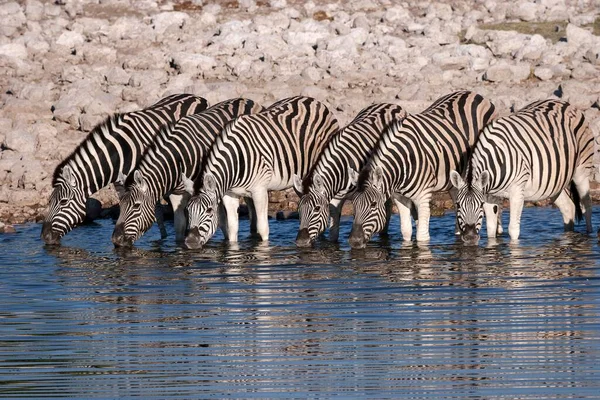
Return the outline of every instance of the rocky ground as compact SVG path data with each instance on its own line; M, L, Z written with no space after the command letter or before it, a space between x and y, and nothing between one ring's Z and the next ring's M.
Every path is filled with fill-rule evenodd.
M441 2L428 1L354 0L349 1L249 0L166 1L162 0L28 0L1 2L0 13L0 221L12 223L39 219L50 195L52 170L85 136L87 132L110 113L136 110L174 92L190 92L206 97L211 103L243 95L266 106L280 98L300 94L312 96L331 106L342 125L348 122L359 110L373 102L396 102L411 112L419 112L439 96L458 89L471 89L491 98L503 115L536 99L558 96L583 109L596 136L600 134L600 12L597 0L476 1L452 0ZM289 193L273 193L272 210L294 208L296 199ZM94 196L106 207L117 201L112 191L106 189Z

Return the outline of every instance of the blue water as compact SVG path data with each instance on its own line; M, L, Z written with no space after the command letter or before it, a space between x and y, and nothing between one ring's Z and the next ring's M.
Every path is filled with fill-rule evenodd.
M432 219L432 241L429 245L401 244L397 216L389 240L375 239L366 250L351 251L345 241L336 246L325 242L304 251L293 246L298 221L271 221L271 242L262 245L247 239L248 221L242 221L241 243L229 247L218 234L202 252L186 251L175 246L171 237L162 242L155 227L130 251L115 251L109 239L114 223L109 220L78 228L64 238L62 247L45 247L39 239L40 225L32 224L17 226L18 233L0 236L0 398L180 399L201 398L292 398L533 399L600 398L600 248L596 235L563 232L559 211L549 208L526 208L523 214L522 240L512 244L505 236L490 244L484 237L476 248L462 247L452 235L454 214ZM341 238L347 237L352 220L344 218ZM595 210L594 221L600 223L600 209Z

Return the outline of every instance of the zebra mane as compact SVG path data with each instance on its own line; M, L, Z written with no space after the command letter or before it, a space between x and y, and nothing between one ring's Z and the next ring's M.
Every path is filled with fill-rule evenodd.
M69 162L75 158L75 157L88 142L88 141L92 140L93 136L97 134L103 137L102 132L103 128L107 127L110 131L112 125L116 124L120 120L123 115L122 113L117 113L107 117L104 121L103 121L97 125L90 131L86 137L71 153L71 154L58 164L54 171L52 181L52 185L55 185L63 169Z
M367 182L371 174L372 166L370 162L359 172L359 176L357 186L358 191L364 191L367 187Z

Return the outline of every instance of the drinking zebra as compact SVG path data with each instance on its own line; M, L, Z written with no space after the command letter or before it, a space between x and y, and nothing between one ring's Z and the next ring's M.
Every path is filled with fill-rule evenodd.
M189 232L185 241L186 247L197 248L203 245L215 232L217 225L216 210L225 194L230 194L233 198L241 196L251 196L253 201L256 214L256 224L257 232L262 240L267 240L269 235L268 216L268 190L284 190L292 186L294 173L302 177L308 174L328 140L338 129L337 121L325 105L312 98L299 96L285 99L274 104L262 113L238 118L227 126L213 144L200 180L195 183L200 187L198 195L191 198L188 204L189 224ZM237 241L236 235L229 234L229 241Z
M58 244L63 236L84 220L87 199L94 193L113 182L122 174L126 175L134 168L144 151L154 139L163 125L174 122L184 116L205 110L208 106L207 101L203 98L187 94L179 94L166 97L146 109L128 113L113 115L93 129L82 143L64 160L56 167L53 178L53 187L42 229L41 237L48 244Z
M481 128L494 118L496 114L494 105L488 100L479 95L469 91L459 91L440 98L422 113L408 116L403 120L392 123L389 129L384 133L366 166L361 172L357 183L359 187L352 200L355 216L349 241L352 248L363 248L374 233L381 231L385 224L386 218L385 201L392 196L409 208L417 223L416 241L429 241L430 201L433 193L452 188L449 178L450 171L457 169L461 171L466 164L467 154L475 142ZM412 228L404 232L404 227L402 234L405 241L411 238Z
M174 223L177 242L184 239L187 222L185 211L190 195L185 191L182 175L196 179L200 172L203 161L214 140L228 122L240 116L260 112L263 108L251 100L240 98L225 101L217 104L200 113L181 118L176 124L170 124L163 128L141 159L127 181L126 190L120 200L120 215L111 238L115 246L129 246L151 227L154 221L154 206L159 199L168 194L175 213ZM230 218L234 212L237 216L237 205L227 213Z
M470 158L464 179L458 171L451 172L452 183L457 189L457 221L463 241L468 244L478 243L482 219L485 211L488 237L496 237L497 212L501 199L509 199L510 209L509 235L513 240L518 239L520 231L520 219L525 200L536 201L552 199L562 213L565 230L573 230L576 214L581 219L582 209L585 214L587 233L591 232L591 200L589 192L589 178L592 172L592 161L594 150L594 139L582 113L564 101L556 100L545 100L532 103L512 115L497 119L484 128Z
M329 239L337 242L339 234L339 222L343 205L345 201L354 188L351 184L350 170L360 171L367 161L378 140L386 129L393 121L403 119L407 114L400 106L391 104L374 104L360 111L353 121L333 136L321 155L310 174L304 181L298 175L294 175L294 188L301 197L299 203L300 227L296 240L297 246L309 246L326 228L331 215Z

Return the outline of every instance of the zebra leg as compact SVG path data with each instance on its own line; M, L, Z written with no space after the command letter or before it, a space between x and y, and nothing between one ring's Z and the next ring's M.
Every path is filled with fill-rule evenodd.
M524 194L523 189L519 187L520 188L513 189L509 196L510 210L509 235L512 241L518 240L520 233L520 221L524 204Z
M337 242L339 239L340 220L341 216L341 211L345 201L345 199L343 199L335 204L335 201L329 205L330 211L330 217L329 240L332 242Z
M269 233L268 216L268 192L265 188L255 189L252 193L252 197L255 207L256 212L256 216L257 232L260 237L260 239L264 241L268 240Z
M498 204L497 226L497 230L496 232L498 236L502 234L504 231L502 224L502 205L500 204Z
M225 195L222 200L222 205L225 210L226 220L223 225L227 228L223 230L226 238L229 242L234 243L238 241L239 217L238 213L239 203L239 198L227 195Z
M400 218L400 224L403 241L410 241L412 237L411 209L402 202L396 199L394 201L398 210Z
M456 205L457 189L453 187L453 188L449 190L449 192L455 211L456 209ZM461 233L460 228L458 222L458 218L455 218L455 235L460 235Z
M185 233L187 226L186 208L190 197L189 193L186 192L182 194L173 194L169 195L169 199L172 205L174 213L174 226L175 230L176 242L182 242L185 238Z
M490 203L484 202L483 207L486 220L486 226L487 234L488 238L496 238L498 231L498 221L499 209L498 205Z
M569 195L567 189L564 189L554 201L554 203L560 211L563 217L564 231L574 231L575 211L575 205L573 201Z
M418 215L417 232L416 241L430 241L429 227L430 211L430 206L431 194L426 194L425 196L419 199L416 204Z
M249 219L250 223L250 230L251 236L256 236L257 232L256 217L256 210L255 208L254 203L251 197L245 197L244 200L248 208Z
M385 203L386 219L383 229L381 230L379 234L383 236L387 236L388 234L389 225L392 214L392 207L393 201L390 197L390 199L387 199Z
M580 198L581 207L586 219L586 232L591 234L592 230L592 225L591 221L592 213L592 203L590 195L590 188L589 181L590 169L586 168L577 168L577 169L573 177L573 181Z
M161 237L161 239L165 239L167 237L167 233L164 222L164 214L162 206L160 202L160 201L156 203L155 210L155 217L160 231Z

